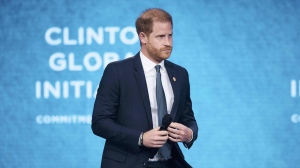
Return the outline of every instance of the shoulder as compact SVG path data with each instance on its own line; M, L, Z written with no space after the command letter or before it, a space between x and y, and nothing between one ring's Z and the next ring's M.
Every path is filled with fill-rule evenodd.
M170 61L166 60L165 61L165 66L172 69L178 73L183 73L188 74L187 70L185 70L187 69L183 67Z
M135 55L135 56L127 58L122 60L116 61L110 63L106 66L104 71L110 70L112 69L117 70L122 72L123 71L127 71L133 68L135 64L139 58L139 55Z
M102 83L108 83L108 85L118 85L118 82L121 80L126 80L126 78L131 77L134 71L133 72L134 63L133 63L135 58L134 57L130 57L123 60L115 61L110 63L106 66L102 75L101 82Z
M136 56L132 56L134 57L130 57L122 60L112 62L107 65L107 67L110 66L125 66L131 64L133 64L134 60Z

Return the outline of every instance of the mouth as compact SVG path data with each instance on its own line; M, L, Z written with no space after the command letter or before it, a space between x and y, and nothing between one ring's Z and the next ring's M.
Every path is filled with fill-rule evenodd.
M166 52L171 52L172 50L172 48L164 48L166 49L162 49L161 51Z
M163 53L168 55L172 53L170 52L173 50L162 50L162 54Z

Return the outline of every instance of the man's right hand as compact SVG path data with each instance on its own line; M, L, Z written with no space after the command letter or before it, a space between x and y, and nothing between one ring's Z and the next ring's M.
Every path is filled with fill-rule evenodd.
M144 133L143 136L143 146L151 148L159 148L163 146L164 144L168 139L168 131L162 130L163 131L158 130L161 128L159 127L158 127Z

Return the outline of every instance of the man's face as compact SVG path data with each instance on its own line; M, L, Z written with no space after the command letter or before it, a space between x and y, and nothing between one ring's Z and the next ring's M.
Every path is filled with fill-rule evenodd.
M144 54L148 57L148 58L156 63L160 63L161 61L166 59L169 58L172 51L172 40L173 42L172 36L173 32L172 30L172 26L170 22L154 22L153 26L153 30L151 34L145 38L145 49L147 53Z

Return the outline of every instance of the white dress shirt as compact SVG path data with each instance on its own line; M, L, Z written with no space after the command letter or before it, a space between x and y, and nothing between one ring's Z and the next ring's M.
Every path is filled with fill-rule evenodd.
M157 64L148 59L142 52L140 52L140 56L145 76L146 80L149 97L151 109L153 125L153 128L159 127L158 122L157 104L156 95L156 71L155 67ZM166 69L164 65L164 61L158 64L158 65L162 66L161 67L160 73L161 71L161 77L162 85L164 90L166 101L167 109L168 115L169 113L170 115L174 100L174 95L172 87ZM162 156L155 155L154 159L149 159L149 161L154 161L161 160Z
M157 104L156 95L156 71L155 67L157 64L148 59L142 52L140 52L141 60L145 75L149 97L151 109L152 114L153 128L159 127L158 122ZM164 91L166 100L167 110L168 114L170 114L174 100L174 96L172 87L165 67L164 65L164 61L163 61L157 65L161 65L161 71L160 69L161 74L161 78L162 84Z

